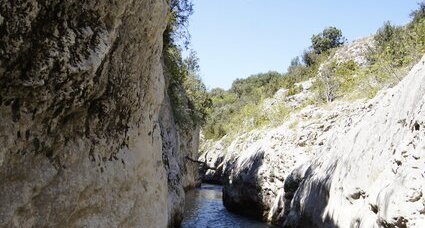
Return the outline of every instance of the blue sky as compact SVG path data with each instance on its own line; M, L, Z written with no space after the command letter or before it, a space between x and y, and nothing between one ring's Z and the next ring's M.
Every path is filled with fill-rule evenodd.
M416 8L418 0L328 0L194 0L194 14L191 18L189 30L192 37L192 47L197 53L200 60L201 76L208 89L219 87L228 89L236 78L244 78L253 74L272 70L280 72L285 72L292 58L301 54L304 49L310 45L310 39L312 35L320 32L326 27L335 26L341 29L344 35L349 41L373 34L387 20L399 25L409 22L409 13Z

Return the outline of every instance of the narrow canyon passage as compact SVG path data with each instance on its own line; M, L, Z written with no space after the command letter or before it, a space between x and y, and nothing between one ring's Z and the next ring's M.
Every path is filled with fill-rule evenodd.
M425 228L425 0L399 1L277 1L113 0L5 0L0 3L0 228L98 228L174 228L272 228Z
M184 219L181 226L183 228L208 227L232 227L255 228L267 228L271 226L259 221L254 220L234 214L226 210L227 209L223 206L222 197L222 186L206 184L202 184L202 186L198 189L188 192L186 196L186 201Z

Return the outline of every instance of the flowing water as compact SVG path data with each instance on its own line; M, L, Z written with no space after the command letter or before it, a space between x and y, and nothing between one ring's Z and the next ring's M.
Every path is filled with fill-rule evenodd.
M186 202L184 218L181 227L184 228L222 228L220 227L229 228L237 227L246 228L270 228L271 226L261 222L234 214L226 210L222 202L222 186L202 184L201 188L188 192L186 196Z

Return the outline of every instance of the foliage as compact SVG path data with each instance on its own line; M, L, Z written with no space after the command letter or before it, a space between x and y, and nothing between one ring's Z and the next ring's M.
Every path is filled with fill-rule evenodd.
M206 120L209 108L211 107L211 101L205 86L199 76L199 70L198 59L195 53L191 53L185 60L181 55L181 52L179 48L175 46L170 46L166 49L164 49L164 62L166 72L169 74L168 93L173 108L173 112L179 126L185 129L190 129L198 125L204 124Z
M313 50L304 50L303 54L302 55L302 59L303 63L307 66L311 66L315 65L318 61L317 62L318 57L318 53L317 55Z
M183 82L183 86L185 90L189 101L188 105L191 112L192 119L197 123L204 124L207 118L208 113L208 109L211 107L212 103L206 88L199 75L199 63L198 65L199 60L194 52L191 52L188 58L185 59L185 64L188 68L187 73L187 79Z
M288 89L287 96L292 96L302 91L301 87L296 85L296 83L312 78L316 74L320 64L329 56L330 50L319 54L311 50L305 51L310 59L307 64L306 57L302 55L303 64L298 56L293 59L285 74L281 74L277 72L271 72L254 75L244 79L238 79L234 81L230 90L226 91L219 89L215 89L210 92L213 105L210 111L206 124L203 129L204 136L208 139L217 139L230 134L235 134L238 132L243 132L266 125L273 125L281 122L289 115L292 110L283 103L276 106L268 112L265 112L262 105L265 99L272 97L279 89L283 88ZM325 36L329 33L325 31Z
M345 62L337 63L336 61L323 65L321 71L318 75L318 79L315 84L315 88L318 94L319 101L331 102L338 98L342 97L347 94L353 91L356 86L355 81L355 75L359 67L353 60L349 60Z
M424 19L425 17L425 2L420 2L422 3L418 3L418 9L414 10L410 15L412 18L412 23L417 23Z
M395 36L399 35L403 28L392 25L389 21L385 22L384 24L381 28L380 27L374 37L377 47L382 48L384 48L386 44L394 40Z
M338 62L334 62L323 64L314 86L318 96L318 102L328 101L329 103L335 99L348 98L348 99L366 97L370 98L376 95L377 91L384 87L391 87L400 81L410 67L424 54L425 48L425 21L424 14L425 4L420 4L419 9L412 13L412 21L406 26L394 26L389 22L385 22L381 28L379 28L374 37L374 44L370 46L367 54L368 64L361 67L357 65L354 61ZM320 60L317 62L324 62Z
M235 93L238 98L242 98L255 96L262 95L266 96L270 96L274 94L279 88L278 81L281 76L278 72L267 72L269 73L253 75L245 79L237 79L232 83L231 92Z
M290 71L294 68L296 68L300 66L302 66L302 64L300 60L300 57L298 56L296 57L294 57L291 61L289 68L288 66L288 71Z
M369 81L371 85L368 86L370 91L377 91L384 86L390 86L400 81L407 68L411 66L424 54L425 48L425 21L424 14L425 4L421 3L418 10L414 11L412 14L413 20L406 26L395 26L387 22L379 29L374 37L375 42L375 46L370 49L368 56L371 64L360 72L363 79ZM375 94L371 92L369 96L374 95Z
M271 96L280 88L279 83L282 77L282 75L276 72L270 72L266 73L253 75L245 79L238 79L234 81L231 88L227 91L220 89L215 89L210 92L213 105L206 125L203 129L205 138L219 138L231 132L235 132L241 129L250 129L253 127L262 125L265 121L261 114L261 111L259 105L264 99Z
M205 86L199 76L199 60L196 56L196 52L191 52L187 58L183 58L182 53L182 48L179 42L183 42L186 48L190 39L186 29L189 17L193 12L193 3L189 0L170 0L169 20L164 35L164 45L163 49L164 65L165 74L167 79L167 90L173 110L173 113L177 123L181 129L189 130L205 123L207 117L208 111L211 106L211 101Z
M212 104L204 129L204 134L207 139L217 139L227 135L226 139L230 140L234 135L267 125L281 124L291 112L297 111L288 107L284 102L279 104L272 109L264 111L263 102L274 95L276 91L282 88L288 89L288 96L294 95L300 92L301 88L296 83L312 78L313 82L312 90L316 92L317 97L306 101L301 106L311 104L319 104L323 102L331 102L337 99L354 99L367 97L372 98L381 88L391 86L401 80L401 76L425 53L425 4L421 3L418 10L412 12L412 21L406 26L395 26L387 22L379 29L374 37L374 42L369 48L367 55L367 64L359 66L353 59L342 60L335 58L336 49L346 41L340 30L334 27L325 28L321 33L313 35L311 46L303 52L301 56L292 59L286 73L282 74L275 72L254 75L244 79L239 79L234 82L230 90L215 89L210 91ZM298 122L294 121L289 128L295 128Z
M308 67L312 67L320 62L321 56L327 55L329 51L340 46L344 44L346 40L342 35L342 31L334 27L329 27L324 29L321 33L313 35L311 39L311 44L310 48L303 51L302 58L303 63Z
M191 0L169 0L170 9L168 15L168 21L166 29L164 33L164 45L166 46L172 44L178 46L178 42L182 42L185 48L187 48L190 42L190 35L187 28L189 22L189 18L193 13L193 4Z
M394 26L387 22L379 29L374 37L376 45L374 52L377 55L371 58L375 63L375 60L381 60L379 59L391 60L391 67L399 67L405 64L409 61L406 58L409 52L406 38L409 38L403 34L406 33L405 28L398 26Z
M312 48L313 50L316 54L320 54L325 52L333 48L339 47L345 43L345 39L342 35L342 31L341 30L336 28L337 27L330 27L326 28L320 33L312 36L311 40L312 44Z
M242 131L243 132L267 125L280 123L291 111L285 104L280 104L269 111L265 112L262 105L265 99L272 97L279 89L284 88L289 90L288 95L293 95L301 91L301 86L295 86L295 83L305 80L311 75L309 68L301 64L298 59L293 61L286 74L282 74L275 72L271 72L254 75L244 79L239 79L234 82L229 90L214 89L209 92L213 105L206 124L203 129L204 136L208 139L217 139L229 134L235 134Z

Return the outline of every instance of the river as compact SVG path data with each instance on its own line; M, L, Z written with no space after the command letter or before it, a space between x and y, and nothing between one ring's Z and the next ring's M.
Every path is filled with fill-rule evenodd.
M182 228L219 228L223 227L228 228L238 227L245 228L270 228L271 226L261 222L234 214L226 210L222 202L222 187L216 185L202 184L202 186L195 190L188 192L186 196L186 201L184 219L181 225Z

